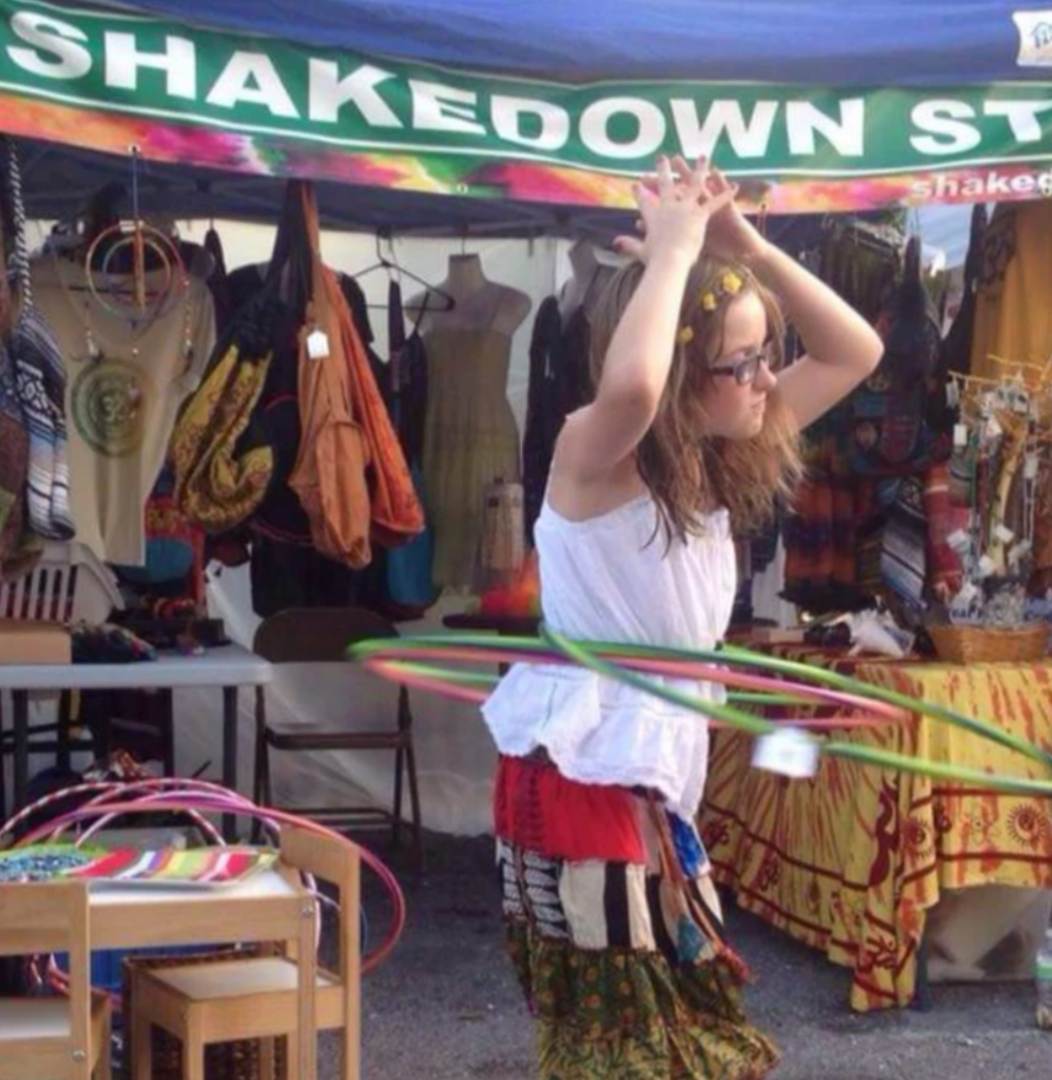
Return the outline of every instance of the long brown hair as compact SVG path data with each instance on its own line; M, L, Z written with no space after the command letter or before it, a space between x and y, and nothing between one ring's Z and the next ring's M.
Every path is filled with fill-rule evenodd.
M655 420L636 450L639 473L657 503L668 541L702 532L705 515L722 506L728 509L734 530L740 534L758 530L772 515L777 498L788 500L795 484L803 475L797 426L776 389L768 394L763 427L754 438L735 440L706 435L708 420L700 398L708 380L707 368L722 352L726 309L731 298L725 286L730 274L735 296L750 290L761 300L765 311L774 367L782 365L786 325L778 301L748 269L704 256L692 267L682 301L679 324L681 330L670 374ZM641 279L644 267L633 263L618 272L603 291L591 312L591 372L594 387L598 385L603 363L618 324Z

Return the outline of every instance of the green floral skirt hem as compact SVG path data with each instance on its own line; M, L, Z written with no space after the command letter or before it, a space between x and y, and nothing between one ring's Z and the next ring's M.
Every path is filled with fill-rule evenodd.
M542 936L526 920L506 919L506 946L539 1029L540 1080L760 1080L780 1059L775 1045L747 1022L740 1003L741 979L733 967L719 960L673 967L662 953L625 949L583 950L569 941Z

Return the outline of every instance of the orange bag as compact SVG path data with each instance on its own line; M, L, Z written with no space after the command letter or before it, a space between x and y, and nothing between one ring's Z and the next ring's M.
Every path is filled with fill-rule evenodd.
M393 547L424 530L424 514L400 445L335 273L322 263L317 206L312 186L296 180L310 256L312 293L305 326L301 329L298 374L301 432L299 454L289 481L309 519L314 546L324 555L357 569L371 562L371 541ZM317 356L311 357L312 334L316 349Z

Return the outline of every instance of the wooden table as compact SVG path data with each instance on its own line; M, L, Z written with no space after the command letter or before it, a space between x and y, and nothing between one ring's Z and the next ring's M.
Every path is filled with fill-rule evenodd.
M317 903L307 889L277 869L259 873L244 883L225 888L136 886L96 883L90 889L90 940L92 951L195 945L218 945L234 943L282 942L291 947L288 955L295 956L298 968L299 1039L300 1080L316 1080L316 1016L315 1012Z

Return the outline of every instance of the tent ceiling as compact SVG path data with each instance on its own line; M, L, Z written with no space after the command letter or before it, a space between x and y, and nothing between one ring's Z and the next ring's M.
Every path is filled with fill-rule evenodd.
M1048 9L1048 0L884 0L850 4L835 0L542 0L512 5L489 0L135 0L126 6L200 24L351 50L365 55L397 57L510 74L555 77L561 80L650 78L765 81L814 85L971 85L1003 79L1043 78L1048 72L1016 66L1020 37L1012 17L1015 12Z
M622 213L523 203L506 200L483 200L320 182L316 185L324 227L344 230L389 231L403 235L474 235L529 236L544 233L592 234L600 238L631 227L631 220ZM178 219L209 217L276 222L281 212L285 184L283 179L232 174L207 169L142 162L139 169L140 205L144 212L164 213ZM81 211L92 194L113 182L131 188L129 160L48 143L22 143L27 212L37 219L63 219Z

